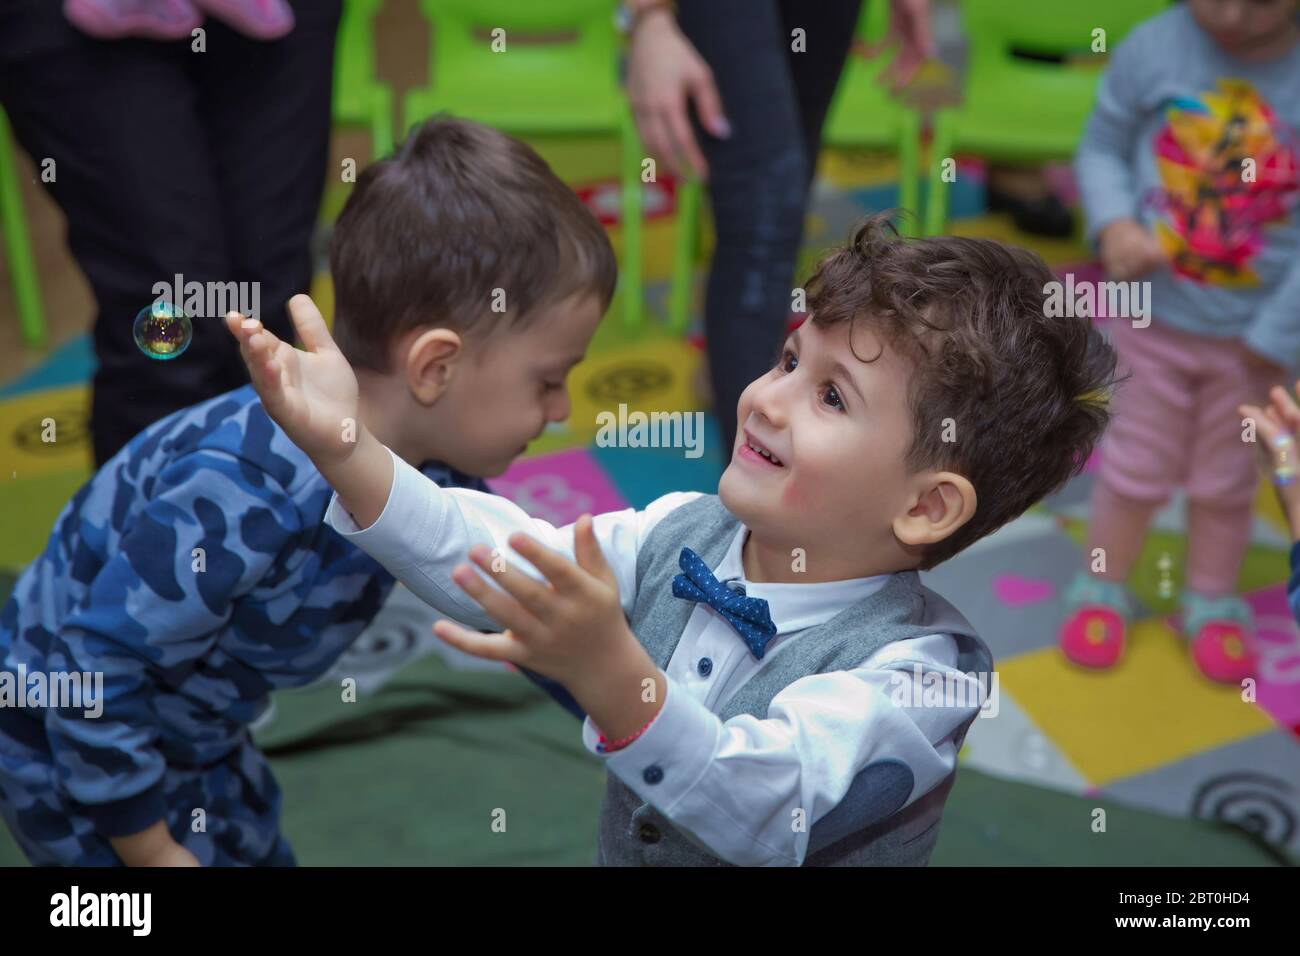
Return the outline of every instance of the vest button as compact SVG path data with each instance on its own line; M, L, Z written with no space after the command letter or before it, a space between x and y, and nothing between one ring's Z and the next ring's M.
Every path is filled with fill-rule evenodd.
M662 781L664 774L662 768L657 765L651 765L643 770L643 780L649 785L653 785Z
M638 829L638 837L643 843L650 844L657 844L660 840L662 835L659 829L653 823L642 823Z
M698 661L697 668L698 674L702 677L708 677L712 670L713 663L709 657L703 657Z

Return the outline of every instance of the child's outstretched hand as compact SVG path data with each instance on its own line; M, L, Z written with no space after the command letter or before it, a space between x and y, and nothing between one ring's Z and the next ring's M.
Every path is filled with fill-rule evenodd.
M1272 403L1263 409L1252 405L1240 405L1238 411L1243 417L1255 420L1258 439L1257 443L1267 475L1271 479L1292 531L1293 540L1300 540L1300 407L1284 387L1274 385L1269 394Z
M542 572L548 583L540 582L505 563L482 544L470 549L470 559L501 587L499 591L466 564L453 570L453 579L506 631L494 634L480 633L443 619L434 625L435 635L470 655L522 665L562 683L610 739L620 738L646 724L658 711L664 692L661 673L633 635L621 608L616 577L606 562L594 534L591 516L583 515L573 529L576 563L528 536L517 532L509 540L510 546Z
M523 533L512 534L508 544L544 574L546 582L537 581L511 565L483 544L470 549L469 557L501 590L491 586L466 563L453 569L452 579L507 631L499 634L483 634L444 620L434 625L436 634L459 649L473 655L523 665L562 682L574 680L578 662L598 657L611 645L624 638L633 640L621 607L616 580L595 538L590 516L582 516L574 529L575 562Z
M296 331L307 351L302 351L281 340L257 321L231 311L226 317L226 326L237 339L255 389L269 415L318 465L339 463L347 459L357 447L359 405L357 376L337 347L317 307L307 295L298 294L287 303Z

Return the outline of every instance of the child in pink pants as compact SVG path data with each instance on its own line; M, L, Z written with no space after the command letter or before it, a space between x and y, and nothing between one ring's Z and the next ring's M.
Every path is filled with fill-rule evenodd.
M1121 316L1111 323L1122 372L1130 374L1118 387L1093 497L1085 566L1065 590L1066 616L1058 639L1065 657L1082 666L1107 669L1120 661L1136 606L1127 584L1154 514L1179 487L1187 493L1188 552L1181 624L1197 669L1213 681L1236 683L1254 672L1253 617L1235 587L1250 537L1255 478L1251 429L1237 408L1259 405L1300 361L1300 176L1300 0L1234 6L1211 0L1189 0L1138 26L1112 53L1075 165L1089 229L1111 281L1144 283L1149 305L1144 322Z
M1252 673L1252 622L1248 606L1236 595L1236 580L1249 543L1256 475L1253 445L1243 440L1244 427L1237 406L1262 402L1270 386L1282 380L1262 375L1240 340L1210 339L1153 322L1142 329L1120 319L1112 324L1113 342L1120 356L1120 373L1129 375L1114 395L1114 417L1103 443L1100 468L1092 498L1087 560L1091 569L1095 554L1104 553L1104 570L1083 572L1073 581L1067 598L1078 605L1062 631L1061 646L1067 657L1084 666L1107 667L1117 662L1123 650L1125 624L1135 610L1124 584L1138 558L1152 518L1178 488L1186 489L1188 541L1183 625L1195 664L1210 679L1235 682Z

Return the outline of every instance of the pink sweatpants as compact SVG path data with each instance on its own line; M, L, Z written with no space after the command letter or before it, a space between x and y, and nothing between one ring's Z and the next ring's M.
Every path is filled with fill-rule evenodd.
M1247 365L1247 350L1239 340L1203 337L1157 323L1134 329L1129 321L1113 321L1111 328L1122 374L1131 373L1114 395L1113 417L1103 442L1100 472L1093 496L1089 546L1107 550L1107 578L1123 581L1135 565L1151 518L1177 487L1186 488L1188 499L1188 588L1210 596L1232 593L1249 542L1253 499L1258 480L1256 446L1244 440L1239 403L1263 404L1274 381L1252 380Z

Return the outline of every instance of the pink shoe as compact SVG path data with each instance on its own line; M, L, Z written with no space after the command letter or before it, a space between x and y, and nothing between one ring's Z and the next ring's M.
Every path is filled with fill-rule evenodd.
M1059 641L1060 648L1068 659L1081 666L1097 669L1107 669L1113 667L1122 656L1126 643L1126 628L1123 619L1114 609L1103 606L1084 606L1075 611L1062 626Z
M133 36L157 40L176 40L186 38L202 23L203 17L189 0L64 0L63 8L66 19L81 32L100 39L117 39Z
M1218 683L1239 684L1243 679L1254 675L1257 661L1254 645L1253 616L1249 607L1239 596L1208 597L1189 590L1184 592L1182 599L1184 633L1191 636L1191 655L1196 666L1205 677Z
M1116 665L1122 656L1126 645L1127 622L1132 613L1132 605L1126 588L1122 585L1096 578L1086 572L1078 572L1067 587L1064 596L1069 614L1061 628L1058 640L1062 653L1073 663L1093 669L1107 669Z
M285 0L193 0L203 11L221 21L244 35L261 40L277 39L291 32L294 26L293 11Z
M1228 684L1240 684L1242 680L1255 674L1257 658L1253 648L1253 635L1237 621L1209 621L1200 627L1192 641L1191 650L1193 661L1204 676L1213 681Z

